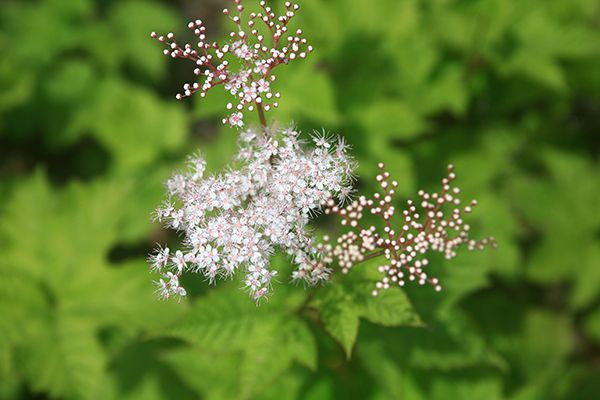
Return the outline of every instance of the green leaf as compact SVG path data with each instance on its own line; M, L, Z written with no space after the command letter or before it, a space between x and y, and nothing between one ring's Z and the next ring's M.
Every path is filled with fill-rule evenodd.
M274 90L280 91L282 95L279 108L269 113L272 119L285 123L303 118L316 121L322 124L333 125L338 122L339 116L335 100L334 88L329 76L317 68L314 61L307 60L300 65L291 67L285 70L278 71L278 78L274 85Z
M385 138L408 139L412 138L421 133L425 127L425 123L417 112L401 101L389 101L385 101L372 103L360 109L355 110L354 112L358 121L369 136L375 136Z
M292 370L278 378L275 382L271 383L261 395L261 399L266 400L293 400L301 398L300 393L307 380L303 374Z
M208 399L228 399L235 398L239 391L240 359L240 352L228 352L228 349L212 348L184 347L186 348L169 351L163 355L164 361L176 372L178 377L190 387Z
M596 310L586 317L584 326L587 333L594 339L597 344L600 344L600 309L597 308Z
M448 371L482 365L505 369L507 366L505 362L499 355L484 339L474 323L463 311L454 307L447 307L439 310L436 316L426 321L428 328L425 332L407 331L402 338L401 345L409 350L408 365L419 368L434 368Z
M563 376L568 366L568 358L574 344L572 332L571 317L563 313L554 312L541 308L527 308L525 301L526 297L519 296L515 298L510 306L506 306L506 295L498 292L489 292L489 295L473 298L474 305L470 306L476 310L488 309L489 314L475 312L474 316L478 319L486 340L506 361L510 368L510 373L521 381L528 381L545 386L544 391L548 389L547 385Z
M475 394L480 393L482 398L488 398L482 394L486 393L495 399L501 391L501 381L497 373L491 375L488 360L484 359L471 359L472 364L467 363L474 341L469 338L457 336L454 347L449 343L447 349L441 346L445 339L437 331L445 328L438 325L433 325L427 329L423 330L404 328L383 331L379 328L375 327L362 338L362 346L357 349L357 355L361 363L376 382L377 391L381 399L395 398L410 399L444 399L448 393L454 393L453 398L470 398L473 391L473 398L481 398ZM452 366L447 363L450 359L446 358L446 363L430 358L429 364L425 363L425 354L433 345L436 349L429 354L439 356L454 351L456 357L463 356L463 363L456 363ZM420 353L420 358L414 356ZM429 335L429 340L425 339Z
M600 279L594 268L597 258L596 232L600 224L600 186L597 179L597 167L582 157L567 153L550 150L542 152L544 162L549 174L544 177L520 177L511 183L510 194L519 210L538 232L543 234L541 241L533 249L527 267L527 274L532 280L542 283L556 282L566 279L577 282L571 303L577 307L583 306L594 298ZM579 268L571 268L575 264Z
M3 261L0 267L0 293L0 310L8 309L3 315L0 331L8 339L0 347L0 354L6 351L3 347L7 345L16 353L15 366L37 392L45 392L54 397L85 398L99 398L107 379L106 370L109 356L101 345L99 331L110 327L131 338L143 330L167 323L176 317L183 306L172 303L160 303L155 299L145 263L141 261L127 265L112 266L107 262L108 254L117 236L122 208L118 206L128 200L130 186L99 181L92 185L73 184L60 191L51 187L39 170L33 177L16 188L8 202L0 223L0 237L3 244Z
M399 366L394 362L386 351L383 341L373 340L373 341L364 343L357 351L359 358L378 385L377 385L385 395L383 398L388 398L397 399L404 398L405 390L405 378Z
M284 293L278 291L274 298L258 307L237 288L212 290L209 295L197 300L189 315L165 331L166 335L182 339L194 345L203 356L196 364L200 370L213 368L212 361L213 357L219 357L232 362L239 371L235 378L235 388L229 389L228 393L235 392L237 398L249 398L262 391L295 362L311 369L315 369L317 356L314 339L305 322L294 313L299 304L294 298L283 299ZM202 384L195 384L203 392L211 393L215 391ZM174 365L180 361L171 359Z
M425 86L422 89L423 94L417 109L422 113L430 114L447 110L453 114L460 115L465 112L468 104L468 94L464 87L464 73L458 65L449 64L434 78Z
M98 184L89 188L79 185L73 185L63 194L55 194L44 178L44 174L39 171L29 180L23 183L15 192L7 207L6 212L0 224L0 234L6 242L6 264L16 265L36 278L52 283L52 288L60 291L68 283L72 281L71 274L76 273L81 265L96 265L103 260L112 243L118 222L118 218L106 218L108 210L118 210L119 203L125 199L127 194L122 187Z
M34 390L48 393L54 397L94 398L104 386L106 377L104 369L106 362L105 357L98 341L93 327L59 314L48 326L43 335L37 337L34 344L25 346L17 356L17 360L21 369L26 375Z
M336 285L336 288L332 288L326 296L322 299L317 299L316 304L320 312L320 317L326 329L342 346L348 359L351 356L353 347L357 337L359 326L359 319L360 315L359 308L352 303L352 299L347 296L344 290Z
M90 132L103 144L109 149L115 158L116 163L114 167L118 172L142 167L155 160L162 153L176 150L182 145L185 138L187 127L187 119L179 104L174 101L169 105L161 103L151 92L125 83L117 80L108 80L99 85L92 101L74 119L69 129L75 134Z
M468 376L462 379L456 379L452 376L445 379L436 379L432 385L431 392L429 399L437 399L441 400L450 398L463 399L480 399L499 400L504 399L501 381L497 378L491 377L487 377L476 379Z
M566 358L572 348L573 344L568 317L540 310L531 312L527 316L522 334L516 337L510 345L511 354L517 361L517 366L526 375L540 379L546 378L551 379L562 372L565 366ZM552 335L547 334L552 331Z
M502 73L508 76L513 75L523 75L528 78L557 91L565 91L567 86L563 72L558 63L551 58L541 54L537 54L529 49L523 49L511 57L502 67Z
M111 9L110 23L107 27L115 39L120 43L118 56L139 71L145 73L155 79L164 74L168 60L162 53L160 44L149 36L151 31L167 32L175 28L180 21L172 10L156 2L144 2L136 0L118 2Z
M355 270L345 276L338 276L324 288L318 291L316 296L311 305L319 310L321 319L326 329L342 346L347 357L350 358L357 336L360 317L377 324L388 326L420 326L421 322L403 291L393 288L382 291L377 297L371 294L376 280L366 272L362 272L369 266L373 267L372 263L359 266L363 271Z

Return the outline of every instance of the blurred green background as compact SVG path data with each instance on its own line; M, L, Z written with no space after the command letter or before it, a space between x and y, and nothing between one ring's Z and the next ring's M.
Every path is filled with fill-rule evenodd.
M450 263L435 263L446 289L440 295L427 288L409 288L406 292L423 322L423 327L394 326L394 306L386 319L372 313L372 301L355 292L336 293L328 312L347 321L350 331L363 316L351 358L323 328L319 308L306 300L311 291L288 283L284 272L269 303L257 308L235 281L210 287L197 276L187 280L191 298L178 304L156 301L145 258L156 242L176 244L179 238L150 221L149 215L163 196L163 182L172 170L183 167L185 155L201 149L213 171L224 167L235 151L236 132L220 124L227 96L214 90L205 101L173 99L181 84L191 79L191 66L163 57L160 45L149 38L149 31L185 33L188 19L203 18L215 40L226 30L219 11L230 2L218 0L143 1L139 0L4 0L0 5L0 398L5 399L534 399L600 399L600 3L596 0L302 0L297 22L317 49L308 60L282 69L276 88L282 92L282 107L268 116L285 124L294 120L305 133L322 128L346 136L359 163L359 190L370 192L377 162L384 161L400 184L400 197L409 198L421 187L435 188L449 163L454 163L464 196L481 202L470 221L477 236L496 235L499 248L479 253L462 253ZM291 269L285 257L274 261L283 272Z

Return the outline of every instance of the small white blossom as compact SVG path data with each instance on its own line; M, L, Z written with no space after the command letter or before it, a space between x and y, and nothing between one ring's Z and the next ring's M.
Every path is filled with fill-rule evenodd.
M163 248L159 247L156 250L155 254L151 255L149 258L150 263L153 270L159 272L168 264L169 258L169 253L170 251L168 247Z

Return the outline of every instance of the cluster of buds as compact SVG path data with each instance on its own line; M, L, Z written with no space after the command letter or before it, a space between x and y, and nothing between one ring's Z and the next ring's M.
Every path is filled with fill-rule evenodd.
M270 255L278 249L288 253L297 267L292 277L313 284L328 280L330 270L316 261L318 253L306 224L330 197L342 198L348 196L351 185L353 162L346 153L347 145L340 139L333 141L323 135L313 137L316 146L311 149L304 146L298 138L298 132L292 129L271 132L268 137L250 129L242 132L238 157L240 167L218 175L205 176L205 161L197 156L190 160L190 170L175 174L167 183L167 197L165 203L156 211L156 217L168 227L181 232L184 237L184 249L171 254L168 248L159 248L150 258L152 268L168 280L161 279L157 282L160 297L185 296L185 290L179 286L179 278L184 272L201 273L210 283L219 278L226 278L241 270L245 275L244 283L253 298L258 300L268 295L272 278L278 272L270 268Z
M329 200L325 213L339 215L342 225L352 229L342 235L332 244L327 236L318 248L327 262L337 261L342 272L346 273L356 264L366 260L382 256L385 260L378 268L383 276L371 293L378 296L380 290L387 289L393 285L403 286L410 280L422 285L429 284L438 292L442 289L439 279L429 275L425 268L429 265L428 252L442 252L446 259L455 258L457 249L464 246L469 250L482 249L488 245L495 246L495 240L491 237L477 241L469 238L470 226L464 222L463 215L471 213L477 202L474 200L463 206L459 197L460 189L452 184L456 177L452 164L448 166L448 176L443 179L441 192L429 193L423 190L418 191L420 201L416 203L411 200L407 201L407 207L402 212L402 224L395 229L393 221L396 211L393 202L398 182L389 180L389 173L384 170L384 164L379 163L380 173L376 178L382 191L374 193L372 200L362 196L343 208L338 207L333 200ZM363 225L362 217L369 214L383 218L383 233L372 225L367 226Z
M305 58L312 48L304 37L301 29L291 30L288 26L299 6L290 2L285 2L285 12L278 16L264 1L260 2L261 12L252 12L245 19L243 0L235 0L235 11L223 10L224 14L230 17L236 28L229 35L229 42L222 46L215 42L208 42L206 35L206 28L201 20L190 21L188 27L198 39L197 46L187 43L182 47L176 42L174 33L169 33L165 36L152 32L150 36L165 44L164 54L173 58L181 58L190 60L195 64L194 75L204 77L202 82L184 83L183 92L176 95L178 100L198 92L202 98L211 88L221 85L236 99L228 104L227 108L231 113L222 123L241 128L244 124L244 110L252 111L257 110L264 126L264 111L278 107L279 92L274 92L271 86L275 78L273 71L277 66L288 63L292 60Z

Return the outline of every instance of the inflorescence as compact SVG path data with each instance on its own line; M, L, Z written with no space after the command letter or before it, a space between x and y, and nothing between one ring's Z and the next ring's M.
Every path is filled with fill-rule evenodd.
M156 212L156 217L168 227L183 232L185 249L173 253L167 248L158 248L151 258L152 268L163 276L157 283L162 298L185 296L187 292L180 285L179 280L183 272L202 273L211 283L217 279L230 277L240 269L245 275L245 286L257 301L268 294L272 277L278 272L270 268L269 258L276 249L283 249L291 256L296 266L293 277L313 285L329 278L330 269L318 261L318 253L307 225L311 216L318 211L331 198L344 198L350 193L353 162L346 153L347 147L342 139L331 140L323 134L314 137L315 147L309 150L298 138L298 132L293 129L285 129L265 135L251 129L242 132L238 156L240 168L222 174L204 177L205 161L199 157L190 158L190 171L176 174L167 182L168 194L166 201Z
M389 180L389 174L380 163L381 172L376 178L381 190L370 199L361 196L343 208L340 203L351 194L354 163L347 153L348 147L342 138L332 139L323 134L313 136L314 147L310 147L301 141L295 129L276 129L268 126L264 112L278 106L279 93L271 91L275 67L306 56L312 50L299 29L288 34L288 26L299 6L288 1L284 3L285 12L278 16L264 1L260 1L261 12L252 12L245 18L242 0L234 0L236 12L223 11L237 25L224 46L207 42L205 25L199 19L187 24L198 39L196 49L191 44L179 45L172 32L162 37L153 32L151 36L167 46L163 53L173 58L183 58L195 62L195 76L203 76L202 82L186 83L177 99L199 92L202 97L215 86L221 85L237 99L226 106L230 114L223 122L242 129L239 133L239 149L235 166L223 173L205 176L206 162L200 157L191 157L189 170L174 175L167 183L167 198L154 216L168 227L183 234L183 249L173 252L167 247L159 247L150 257L151 268L160 274L157 291L162 298L180 298L188 294L179 281L184 272L199 273L213 284L217 279L231 277L239 270L245 275L244 286L256 301L268 296L273 278L278 272L270 267L270 257L277 250L286 251L295 265L291 279L312 285L329 280L335 262L344 274L358 263L378 257L385 258L378 267L383 276L374 289L373 296L393 285L402 286L413 280L422 286L429 282L437 292L441 290L440 281L427 272L431 252L439 252L451 260L460 246L472 250L495 244L493 237L477 241L469 238L470 227L462 218L471 212L476 202L461 207L458 187L452 185L455 177L452 165L439 193L418 192L419 202L408 201L400 226L395 225L396 210L393 204L397 182ZM352 228L331 243L327 237L318 244L307 226L310 219L323 210L341 218L341 224ZM244 110L257 111L261 127L255 130L244 126ZM383 218L383 232L362 220L365 215Z
M229 34L230 41L222 46L215 42L209 42L206 36L206 28L200 19L189 22L188 27L198 39L196 46L186 43L182 47L176 42L174 33L169 33L165 36L152 32L150 36L165 44L164 54L173 58L181 58L190 60L195 63L194 75L204 77L204 82L184 83L183 92L176 95L178 100L198 92L202 98L211 88L221 85L236 98L234 102L228 103L227 108L232 113L222 121L238 128L244 126L244 110L252 111L257 110L264 126L264 112L277 107L280 93L273 91L271 85L276 78L272 71L278 66L296 59L304 59L312 50L312 46L308 45L301 29L291 30L288 26L299 6L288 1L284 3L285 11L282 15L277 15L264 1L260 1L261 12L252 12L245 18L242 0L235 0L235 13L226 9L222 11L235 23L235 30Z
M448 176L442 180L442 189L440 193L429 193L423 190L418 191L420 201L416 202L408 200L406 209L402 210L402 224L395 228L392 220L397 211L393 203L397 181L389 181L389 173L385 171L383 163L379 163L380 173L376 178L382 191L374 194L372 200L362 196L341 209L333 200L329 200L325 213L338 215L341 219L341 225L351 227L350 231L340 236L333 245L327 236L318 246L326 263L337 262L343 273L347 273L354 265L372 258L383 256L385 260L378 268L383 275L382 279L377 282L372 294L376 297L382 289L387 289L393 285L404 286L407 281L414 281L421 285L428 283L437 291L443 289L438 278L430 276L426 271L429 262L428 253L433 252L441 252L447 260L454 258L459 247L466 246L468 250L483 249L488 245L495 246L494 237L487 238L477 241L469 238L470 226L463 221L464 214L470 214L477 203L475 199L463 207L459 198L460 189L452 184L456 177L452 165L448 165ZM369 214L381 217L384 223L383 233L373 225L363 225L362 217Z

